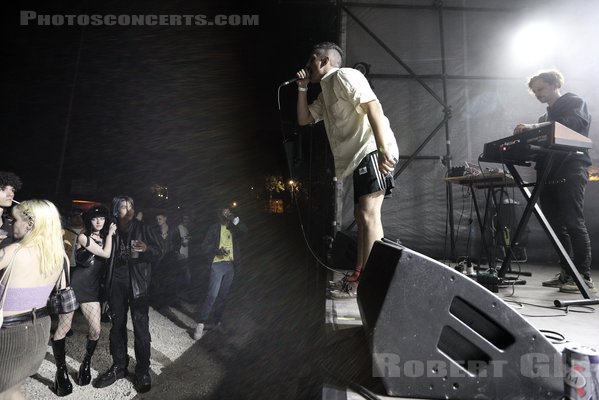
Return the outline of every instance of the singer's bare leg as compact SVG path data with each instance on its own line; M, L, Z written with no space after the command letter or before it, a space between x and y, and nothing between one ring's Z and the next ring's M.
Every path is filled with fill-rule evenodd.
M363 257L363 247L362 243L364 242L363 236L364 234L364 230L361 226L361 222L359 222L359 208L357 203L354 207L354 217L357 222L357 237L356 241L357 247L357 256L355 261L354 270L352 274L345 277L348 282L354 282L358 281L360 276L363 265L362 261Z
M380 239L384 236L381 218L381 210L384 197L384 190L359 197L359 203L355 205L354 213L358 227L358 262L361 262L362 268L364 268L368 259L371 250L375 241Z

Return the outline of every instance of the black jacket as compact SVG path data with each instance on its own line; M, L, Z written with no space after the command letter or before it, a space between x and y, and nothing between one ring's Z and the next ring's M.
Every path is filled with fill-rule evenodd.
M0 228L4 230L6 233L7 237L3 240L0 241L0 249L5 247L14 242L12 224L12 219L6 216L6 210L4 210L4 214L3 212L1 219L0 217Z
M158 241L159 246L161 250L161 256L156 264L159 264L164 261L167 262L171 262L177 259L181 245L181 238L178 227L173 228L169 226L168 234L165 240L162 237L161 227L157 225L152 228L154 235Z
M113 237L113 250L110 258L108 262L106 277L106 291L109 298L114 268L119 268L118 264L124 259L128 265L132 291L134 298L138 298L148 295L148 291L151 279L151 265L161 257L161 252L155 232L151 229L145 227L143 223L133 218L123 231L120 227ZM139 253L139 258L134 259L130 257L130 253L129 249L121 249L121 236L123 236L124 242L130 245L131 240L142 240L147 246L147 251Z
M201 251L209 260L211 263L214 258L219 247L220 241L220 231L221 223L216 223L210 226L201 245ZM239 239L246 234L248 230L246 225L241 221L236 225L231 222L228 223L227 228L232 234L234 264L237 269L241 264L242 258L241 249L239 245Z

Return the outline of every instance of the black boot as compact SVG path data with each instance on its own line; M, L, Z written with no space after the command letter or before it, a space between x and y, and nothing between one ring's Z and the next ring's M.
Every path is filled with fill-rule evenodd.
M127 371L126 367L120 367L114 364L106 371L102 374L98 376L94 383L94 387L99 388L103 388L111 385L115 383L119 379L121 379L127 376Z
M55 377L54 386L55 391L58 396L65 396L71 394L72 390L72 385L69 378L66 364L65 355L65 338L55 341L53 339L52 344L53 352L57 369Z
M92 357L95 351L98 340L89 340L88 338L86 348L86 353L84 358L81 364L77 377L77 382L80 386L84 386L89 384L91 380L90 365Z

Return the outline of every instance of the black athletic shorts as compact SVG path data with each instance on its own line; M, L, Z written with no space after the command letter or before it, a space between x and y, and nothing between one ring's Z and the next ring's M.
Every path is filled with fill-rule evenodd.
M358 203L361 196L385 190L385 198L390 198L392 190L395 186L392 174L383 176L379 170L378 165L378 152L374 151L366 155L364 158L356 168L353 173L354 204Z

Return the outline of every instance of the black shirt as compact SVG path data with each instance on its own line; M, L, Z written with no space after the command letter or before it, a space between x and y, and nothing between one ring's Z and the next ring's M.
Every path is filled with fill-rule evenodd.
M539 118L539 122L555 121L573 130L582 135L588 137L591 121L591 115L589 114L586 102L580 97L572 93L566 93L559 98L555 103L547 108L547 112ZM557 172L557 169L567 168L568 165L581 163L588 166L592 164L591 160L586 149L581 154L573 153L565 157L558 158L554 164L553 172ZM537 169L542 168L543 164L542 160L537 160Z

